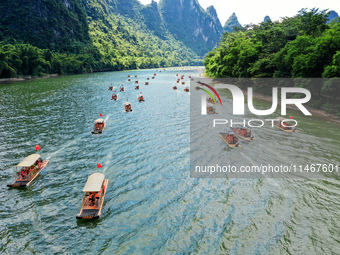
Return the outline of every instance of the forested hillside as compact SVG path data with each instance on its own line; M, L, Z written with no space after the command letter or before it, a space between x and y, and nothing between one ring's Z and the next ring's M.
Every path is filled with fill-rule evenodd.
M340 77L340 24L339 19L335 19L327 25L328 12L315 9L309 10L303 9L295 16L290 18L286 17L280 22L273 22L269 20L253 26L248 30L224 34L218 48L210 52L205 59L206 73L212 77L247 77L270 78L316 78L323 77L325 78ZM337 101L335 108L328 105L327 107L335 113L340 113L340 106L338 98L340 97L340 85L338 79L322 84L306 85L312 92L314 99L320 99L319 101L314 100L315 105L325 103L325 100L321 100L321 95L327 95ZM259 85L256 89L264 93L272 92L269 85Z
M46 1L36 0L2 0L0 6L0 41L4 41L14 43L15 41L29 43L42 49L46 49L71 52L79 50L73 47L81 45L90 43L90 38L88 34L87 16L84 6L80 0L68 0L60 1L50 0Z
M200 56L204 56L208 52L217 45L223 32L221 24L217 16L216 9L212 6L208 7L206 12L200 5L197 0L160 0L159 5L159 10L166 27L174 36L178 40L182 42Z
M146 6L135 0L66 0L62 1L50 0L3 0L0 6L0 77L15 77L19 75L31 75L36 76L51 73L65 74L109 70L119 70L141 68L150 68L164 66L197 65L202 63L201 59L193 51L178 40L174 39L171 33L167 31L160 16L156 2Z

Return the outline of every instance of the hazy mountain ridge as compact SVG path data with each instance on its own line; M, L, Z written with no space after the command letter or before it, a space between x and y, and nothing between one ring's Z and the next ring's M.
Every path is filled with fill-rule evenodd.
M223 27L223 31L226 32L230 33L233 32L235 26L236 27L241 27L241 24L239 22L237 17L235 13L233 13L228 19L224 25Z
M206 12L199 4L197 0L160 0L159 5L160 14L166 27L176 38L195 51L198 55L202 56L217 45L223 32L221 24L218 19L215 8L210 6Z
M327 23L329 23L334 20L334 19L339 17L338 13L333 10L331 10L330 12L329 10L329 14L328 18Z

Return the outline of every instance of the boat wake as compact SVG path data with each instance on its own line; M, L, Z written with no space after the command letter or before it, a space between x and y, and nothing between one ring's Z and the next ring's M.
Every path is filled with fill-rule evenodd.
M112 152L108 154L104 159L104 165L106 166L103 166L103 171L102 171L105 175L105 173L109 167L111 161L112 161L113 154Z
M77 144L77 142L82 138L80 137L76 139L68 142L64 143L62 147L56 151L51 153L46 159L48 160L52 157L57 155L61 152L62 152L70 146L76 144Z
M256 164L255 163L251 158L247 157L244 153L240 152L240 154L252 164Z
M107 116L104 120L104 122L107 122L111 116L111 114L107 115Z

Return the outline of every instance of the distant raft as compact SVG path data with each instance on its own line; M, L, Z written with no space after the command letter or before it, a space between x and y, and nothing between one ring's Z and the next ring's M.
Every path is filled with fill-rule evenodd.
M93 134L101 134L104 130L106 125L104 121L104 119L100 119L102 118L98 119L95 121L95 125L93 130L92 133Z
M133 111L131 107L131 103L129 102L125 102L124 107L125 112L132 112Z
M141 102L145 101L144 98L143 94L139 94L141 95L138 95L138 101Z
M15 181L11 184L6 185L9 187L26 187L30 185L30 184L40 173L47 165L49 162L49 160L42 160L40 155L38 154L32 154L24 159L21 163L16 166Z
M293 126L292 128L292 124L289 124L283 121L286 119L282 117L277 117L276 120L278 121L274 121L274 125L280 129L285 132L290 133L296 132L296 130Z
M105 178L104 174L100 173L94 173L88 177L88 179L83 189L84 194L83 196L82 205L80 213L76 217L76 219L97 219L100 217L102 210L105 196L109 180Z
M229 147L234 148L242 148L242 146L238 144L239 139L236 134L236 133L232 132L234 131L227 130L224 132L219 133L219 134L224 141L226 142Z
M241 138L248 141L254 141L254 136L252 134L251 128L247 126L241 125L239 124L234 130L237 135Z
M208 114L217 114L216 109L214 104L208 103L207 106L207 110Z
M116 100L118 99L118 95L117 94L113 94L111 100L117 101Z

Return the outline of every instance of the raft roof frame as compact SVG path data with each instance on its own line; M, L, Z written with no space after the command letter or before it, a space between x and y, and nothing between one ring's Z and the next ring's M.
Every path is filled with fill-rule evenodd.
M101 119L97 119L95 122L95 124L100 123L104 123L104 119L100 118Z
M31 154L31 155L25 158L22 162L17 165L17 167L29 167L35 164L36 161L40 158L41 158L41 155L39 154Z
M105 175L101 173L94 173L89 176L87 181L83 189L83 192L99 192L101 189L103 184L104 178L105 180Z

